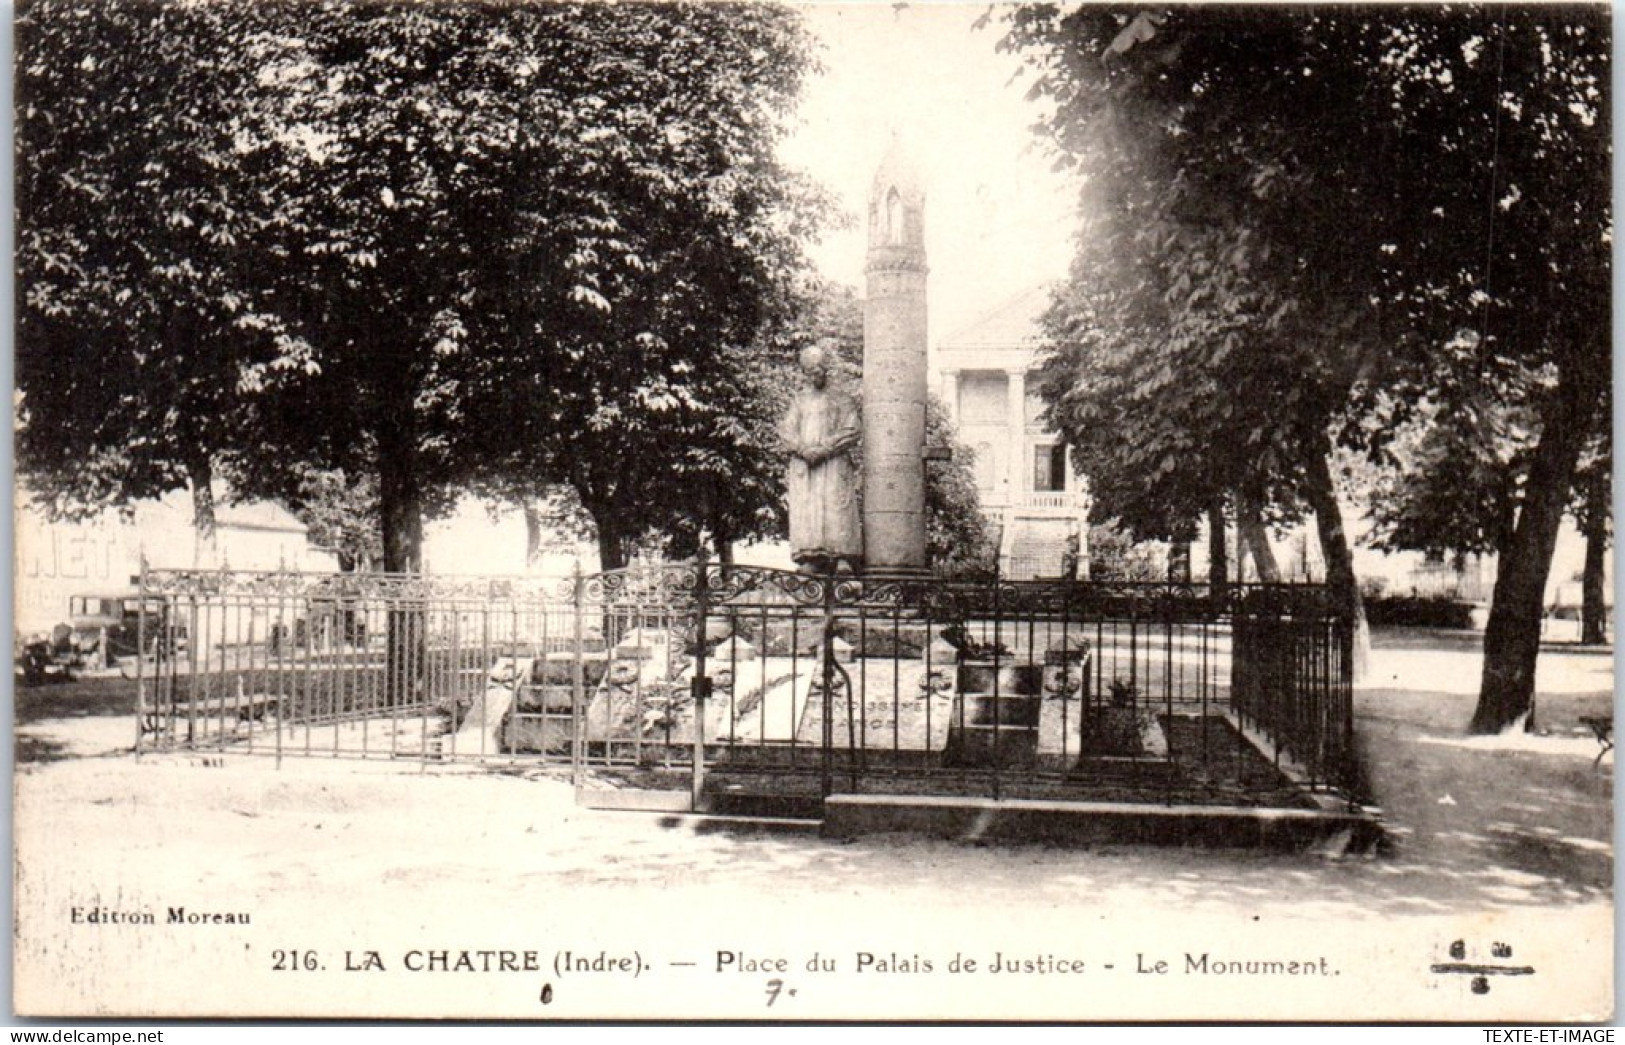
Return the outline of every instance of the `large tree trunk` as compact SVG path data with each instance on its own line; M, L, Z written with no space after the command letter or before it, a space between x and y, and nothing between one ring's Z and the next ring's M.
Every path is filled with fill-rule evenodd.
M1267 583L1280 583L1281 572L1269 540L1268 532L1262 521L1262 509L1257 499L1243 495L1238 497L1238 530L1252 560L1259 581Z
M600 571L607 571L625 568L628 559L625 539L618 525L617 514L610 506L588 504L588 510L594 520L599 551Z
M1327 585L1352 626L1351 671L1354 681L1362 680L1369 670L1370 648L1370 633L1353 564L1353 558L1330 468L1331 448L1329 440L1323 436L1306 461L1305 495L1315 516L1317 532L1325 565Z
M392 454L384 453L380 460L380 505L383 551L383 571L398 573L418 573L422 571L422 493L409 455L402 454L403 460L391 460Z
M525 563L527 568L534 567L540 559L543 533L543 522L541 513L536 505L526 503L523 508L523 512L526 529L526 548Z
M1542 411L1542 428L1526 481L1516 526L1498 556L1497 575L1484 642L1484 661L1480 695L1468 732L1476 734L1501 733L1523 718L1526 730L1534 727L1535 670L1539 651L1545 589L1561 520L1566 509L1580 452L1589 436L1598 396L1568 368L1560 372L1558 387Z
M1607 610L1605 594L1605 563L1609 541L1605 526L1587 535L1584 571L1582 581L1582 622L1581 643L1589 645L1600 645L1607 643Z
M1225 514L1222 500L1215 498L1208 507L1209 585L1216 594L1228 586L1228 573Z
M716 555L718 564L726 571L735 564L735 543L733 539L731 528L723 521L719 519L714 519L711 524L711 532L712 542Z
M416 470L416 450L408 425L389 426L379 435L379 501L382 527L383 571L390 573L420 573L422 569L422 493ZM414 706L426 700L427 621L425 604L404 596L391 603L387 616L385 698L391 706Z
M193 568L211 567L217 565L217 514L212 485L213 481L212 462L205 454L192 459L188 464L187 470L193 508Z
M1588 485L1587 493L1588 503L1584 512L1586 547L1582 584L1582 626L1581 643L1591 645L1605 644L1607 640L1606 559L1609 542L1611 484L1605 474Z

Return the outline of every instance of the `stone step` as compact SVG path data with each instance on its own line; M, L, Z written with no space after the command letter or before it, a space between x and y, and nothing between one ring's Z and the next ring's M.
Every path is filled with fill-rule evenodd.
M573 708L574 690L571 685L526 685L519 687L517 694L517 709L527 712L549 711L567 713ZM590 690L584 697L590 699Z
M1041 695L1043 691L1044 665L1033 663L1004 662L999 664L972 661L960 664L957 671L957 689L961 694Z
M1036 725L1028 727L968 724L961 726L950 726L942 765L950 767L1003 767L1026 768L1036 764L1039 731Z
M705 793L707 811L722 816L788 820L819 820L823 814L824 799L820 794L786 794L770 793L757 790L732 790L725 786L716 788L708 783Z
M522 710L510 717L504 725L502 740L506 751L560 755L568 754L575 733L570 716L566 714L543 714L526 712Z
M1038 728L1042 711L1042 698L1022 695L966 694L963 699L965 704L964 725L968 727L991 726L996 724L1005 728Z

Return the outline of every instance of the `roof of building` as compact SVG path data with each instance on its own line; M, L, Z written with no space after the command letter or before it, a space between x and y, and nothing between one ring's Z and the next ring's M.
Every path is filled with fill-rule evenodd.
M217 523L222 526L238 529L272 530L305 534L309 529L292 512L279 504L265 501L229 504L217 507Z
M871 184L871 198L878 197L879 193L888 187L895 188L914 206L918 206L923 202L925 193L924 186L914 155L899 133L894 130L889 146L876 171Z
M1044 338L1039 321L1050 302L1051 285L1041 284L1029 288L1001 302L941 340L938 348L946 350L1001 348L1031 348L1041 343Z
M228 493L222 485L216 489L215 515L217 527L222 529L268 531L301 534L308 532L308 527L286 508L274 502L266 501L252 501L232 502L226 500ZM178 513L189 520L193 509L190 492L177 489L164 495L159 502L163 510Z

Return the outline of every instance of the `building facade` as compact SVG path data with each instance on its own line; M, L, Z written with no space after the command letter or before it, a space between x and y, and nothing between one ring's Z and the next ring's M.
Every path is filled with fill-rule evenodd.
M177 491L159 499L138 502L127 512L110 510L83 521L54 521L19 487L14 506L14 631L24 634L46 631L66 618L72 595L112 595L133 591L144 560L149 567L328 572L338 569L334 554L309 543L307 527L282 506L267 502L226 503L223 490L217 492L217 528L213 542L202 543L195 532L190 494Z
M937 342L931 358L933 388L955 420L959 441L976 452L974 465L982 508L1001 530L1000 571L1012 579L1055 577L1068 571L1069 537L1077 533L1078 576L1088 575L1088 482L1075 473L1065 441L1043 424L1037 371L1043 344L1039 320L1049 301L1049 287L1039 286L1007 300ZM1381 552L1365 542L1370 525L1357 504L1344 504L1344 520L1352 540L1356 572L1368 589L1392 595L1446 598L1488 605L1495 580L1494 556L1471 556L1451 562L1416 552ZM1271 536L1282 581L1323 582L1325 571L1312 517L1300 525ZM1558 613L1578 605L1585 542L1567 519L1559 535L1547 587L1546 604ZM1190 545L1190 571L1199 578L1208 574L1206 533ZM1239 546L1229 552L1232 571L1243 557ZM1612 602L1612 555L1608 562L1607 599ZM1250 563L1243 567L1245 580L1259 579Z
M1041 421L1044 404L1038 391L1037 370L1041 338L1039 319L1048 302L1048 287L1035 287L997 306L939 341L931 360L936 392L954 419L960 442L975 451L974 469L982 507L1000 531L1000 572L1013 579L1056 577L1087 562L1087 489L1073 469L1065 442Z

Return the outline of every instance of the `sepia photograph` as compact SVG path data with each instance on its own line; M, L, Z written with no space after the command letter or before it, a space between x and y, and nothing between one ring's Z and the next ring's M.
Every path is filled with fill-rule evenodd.
M13 10L13 1023L83 1020L1605 1024L1615 1018L1611 7L1607 4L1321 5L708 0L20 0Z

